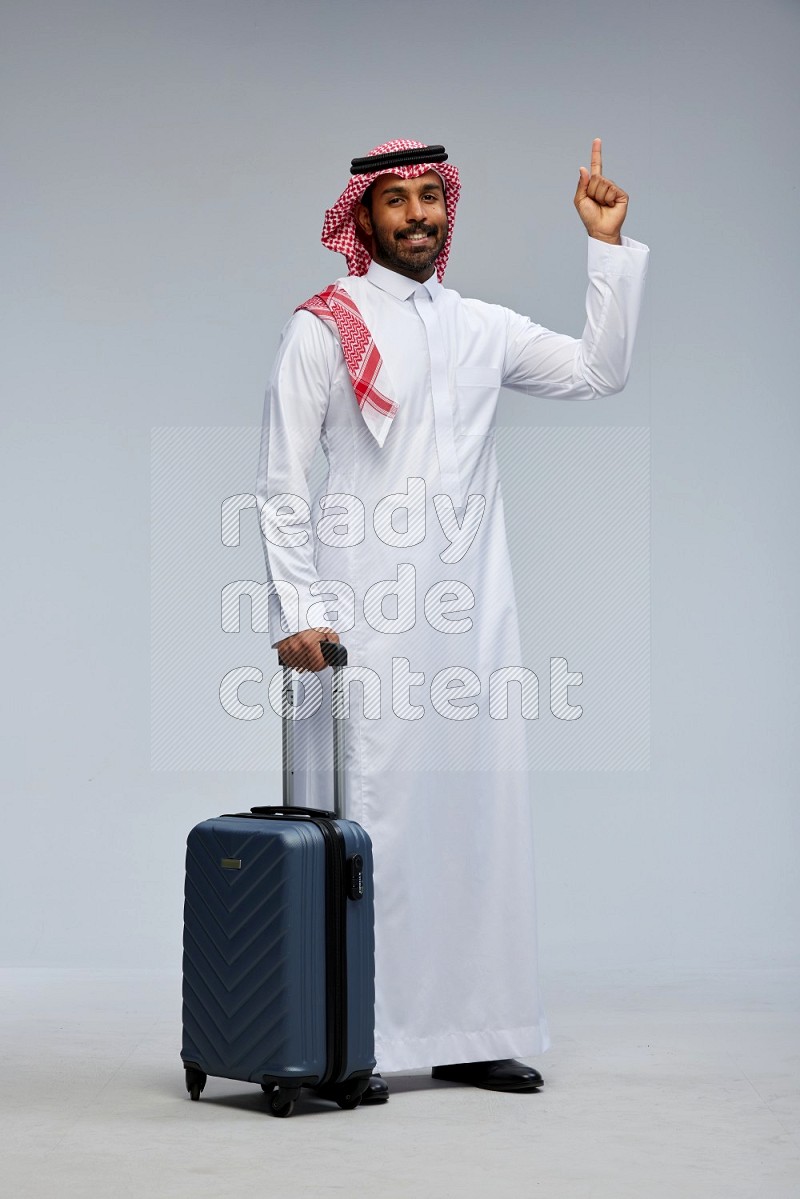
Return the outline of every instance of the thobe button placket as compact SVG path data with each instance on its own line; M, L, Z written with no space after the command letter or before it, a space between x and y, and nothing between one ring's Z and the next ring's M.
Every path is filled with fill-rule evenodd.
M448 370L444 336L432 299L426 288L419 286L413 295L416 310L424 324L429 353L435 437L440 469L442 490L449 494L455 507L459 509L463 502L461 494L461 482L455 441L452 400L448 380Z

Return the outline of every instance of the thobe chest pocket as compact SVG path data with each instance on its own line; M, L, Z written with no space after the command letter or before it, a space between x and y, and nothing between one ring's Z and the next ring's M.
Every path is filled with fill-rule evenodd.
M459 430L463 436L486 436L493 427L500 382L500 373L487 367L461 367L455 371L455 391Z

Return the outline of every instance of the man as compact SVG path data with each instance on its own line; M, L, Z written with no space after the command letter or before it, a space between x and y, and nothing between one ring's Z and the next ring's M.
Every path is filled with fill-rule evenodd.
M620 236L629 196L603 175L600 139L593 143L589 170L581 168L574 203L590 237L587 321L581 340L556 334L505 308L465 299L442 286L461 182L442 147L395 140L352 162L350 183L324 220L322 243L346 255L349 274L298 309L285 328L266 398L258 488L271 597L271 638L286 662L305 673L324 671L319 641L343 637L360 683L347 724L347 814L365 826L374 844L376 911L376 1058L383 1072L432 1066L434 1077L497 1090L530 1091L542 1085L540 1073L516 1058L544 1052L550 1043L537 981L534 866L524 722L537 714L530 673L523 668L494 444L495 410L501 385L542 397L587 398L618 392L627 379L648 257L647 247ZM328 678L312 673L307 677L310 698L297 729L296 803L326 807L330 793L322 746L328 745L330 710L316 693ZM306 481L319 443L329 463L326 484L313 500ZM376 1073L364 1101L385 1100L389 1085Z

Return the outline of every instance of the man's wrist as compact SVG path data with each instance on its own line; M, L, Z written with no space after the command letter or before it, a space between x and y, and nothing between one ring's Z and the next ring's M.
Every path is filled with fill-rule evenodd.
M622 239L620 234L612 236L589 232L589 236L597 240L605 242L606 244L617 245L622 245Z

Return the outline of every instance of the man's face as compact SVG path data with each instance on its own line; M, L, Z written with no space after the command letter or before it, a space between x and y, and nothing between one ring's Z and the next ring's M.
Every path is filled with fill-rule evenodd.
M433 273L435 260L444 246L448 231L443 182L433 170L415 179L406 179L390 174L379 176L373 184L371 210L361 203L354 213L359 227L371 242L372 257L383 266L419 281L427 280Z

